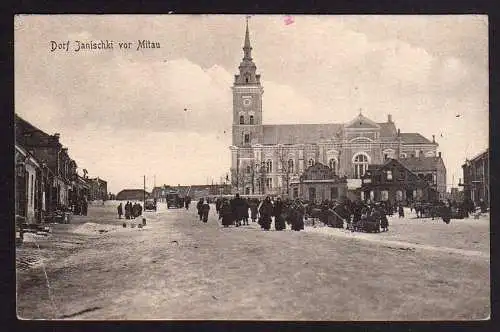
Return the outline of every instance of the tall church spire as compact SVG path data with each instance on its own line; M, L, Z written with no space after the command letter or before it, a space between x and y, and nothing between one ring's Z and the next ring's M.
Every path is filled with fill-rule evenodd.
M239 75L235 75L235 84L254 85L260 85L260 75L256 74L256 66L252 58L251 54L252 48L250 42L249 32L248 17L246 19L246 29L243 49L244 55L239 67Z
M248 16L246 19L246 30L244 44L243 51L244 49L244 60L248 60L250 61L252 60L251 53L252 48L250 42L249 33L248 20Z

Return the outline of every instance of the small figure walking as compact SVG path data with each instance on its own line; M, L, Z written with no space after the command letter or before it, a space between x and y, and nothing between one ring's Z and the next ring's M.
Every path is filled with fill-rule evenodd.
M404 218L404 210L402 205L400 204L398 208L399 218Z
M123 214L123 207L121 202L117 208L117 211L118 213L119 218L120 220Z

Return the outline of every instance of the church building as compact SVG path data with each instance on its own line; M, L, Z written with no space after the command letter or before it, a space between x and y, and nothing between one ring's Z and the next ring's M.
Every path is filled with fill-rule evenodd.
M430 140L417 133L406 133L397 128L390 113L385 122L377 123L359 113L349 123L301 124L263 124L262 100L264 91L256 65L253 60L248 25L247 21L243 50L243 58L238 68L239 72L235 77L232 88L233 96L233 112L231 158L231 181L234 191L243 194L291 194L290 186L297 182L307 168L319 163L330 167L336 176L347 179L347 188L352 189L361 187L361 178L371 164L383 164L386 159L424 158L438 158L437 147L434 137Z

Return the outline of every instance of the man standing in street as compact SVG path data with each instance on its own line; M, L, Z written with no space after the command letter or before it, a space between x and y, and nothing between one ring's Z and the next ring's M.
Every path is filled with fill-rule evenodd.
M118 213L119 218L120 220L123 214L123 207L121 202L117 208L117 211Z

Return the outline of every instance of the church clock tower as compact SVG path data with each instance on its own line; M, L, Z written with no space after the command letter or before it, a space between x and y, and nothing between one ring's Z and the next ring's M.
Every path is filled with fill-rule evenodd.
M239 66L239 74L235 75L234 83L232 88L233 94L233 115L232 138L232 145L236 147L250 147L251 144L262 143L263 134L262 123L262 102L263 88L260 82L260 75L256 73L256 67L251 55L252 48L250 42L248 23L248 18L246 24L246 30L243 50L244 54L243 58Z

